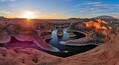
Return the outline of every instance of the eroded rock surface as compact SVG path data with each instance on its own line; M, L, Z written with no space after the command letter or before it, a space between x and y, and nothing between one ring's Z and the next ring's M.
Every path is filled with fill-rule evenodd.
M115 27L115 25L111 25L114 26L113 30L111 32L113 33L110 40L107 42L106 42L99 46L89 51L79 54L65 58L61 58L54 56L50 55L39 50L38 50L31 48L17 48L11 49L13 48L8 48L0 47L0 65L119 65L119 40L118 42L119 38L119 27ZM117 26L119 26L118 24Z
M64 45L77 46L83 46L93 44L95 45L96 44L92 42L95 42L104 43L109 41L110 40L112 35L110 31L112 30L112 27L106 24L109 24L103 20L99 19L93 19L95 20L91 20L87 22L80 22L74 23L69 27L68 32L77 32L83 35L86 35L83 37L78 39L65 41L59 42ZM98 45L100 45L99 43Z
M119 38L119 34L115 36L114 35L113 39L112 39L108 42L101 45L90 51L80 54L75 55L67 58L63 59L61 63L57 65L119 65L119 54L118 56L119 52L119 40L118 42Z
M112 39L108 42L101 45L92 50L88 51L84 53L79 54L65 58L61 58L54 56L48 54L38 50L30 48L22 48L8 49L0 47L0 64L3 65L119 65L119 43L118 38L119 40L119 35L117 34L115 35L114 35Z
M13 37L15 38L19 41L25 41L23 42L29 41L27 42L31 41L38 46L44 50L55 52L59 52L60 50L45 42L46 36L50 35L49 36L51 35L46 32L52 29L52 28L51 24L47 22L38 22L30 20L29 21L25 20L26 21L22 21L14 23L3 23L3 21L0 25L1 25L0 28L0 34L1 32L0 37L0 44L4 44L3 45L8 43L12 41L14 41L10 38Z
M0 48L0 65L48 65L46 64L54 65L62 61L61 60L61 59L57 57L50 55L41 51L31 48L20 48L8 49L1 47Z

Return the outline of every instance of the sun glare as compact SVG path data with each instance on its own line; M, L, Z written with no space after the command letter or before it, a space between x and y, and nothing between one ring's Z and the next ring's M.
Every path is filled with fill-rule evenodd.
M22 18L33 19L35 18L34 12L30 11L26 11L26 13L25 11L21 17Z

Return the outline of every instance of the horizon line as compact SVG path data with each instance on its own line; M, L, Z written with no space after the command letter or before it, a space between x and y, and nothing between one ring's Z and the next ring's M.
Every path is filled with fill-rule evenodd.
M98 17L100 16L97 16L93 17L75 17L63 18L29 18L32 19L67 19L74 18L78 18L82 19L89 18L87 19L94 18ZM1 17L12 19L16 19L14 18L19 19L28 19L26 18L14 17L12 17L0 16ZM99 15L102 16L110 16L108 15ZM119 19L119 18L111 16L111 17Z

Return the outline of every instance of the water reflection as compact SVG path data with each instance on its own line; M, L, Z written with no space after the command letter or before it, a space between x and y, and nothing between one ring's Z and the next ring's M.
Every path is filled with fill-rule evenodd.
M62 51L60 52L55 53L57 52L51 52L47 51L48 53L59 56L63 57L67 57L78 53L84 52L93 48L97 46L96 45L92 45L82 46L76 46L78 47L73 46L69 46L60 44L60 41L72 40L78 38L76 37L69 37L69 33L65 31L67 31L67 28L65 28L63 29L64 33L63 36L57 36L57 29L56 29L52 31L52 35L51 38L53 38L45 41L50 44L55 47L56 47Z
M69 33L66 32L67 28L65 28L63 29L64 33L63 36L57 36L57 29L55 29L52 33L51 39L52 37L52 39L47 41L48 43L60 49L61 50L68 49L66 48L70 46L67 46L60 44L60 41L64 41L74 39L76 38L71 38L69 37Z

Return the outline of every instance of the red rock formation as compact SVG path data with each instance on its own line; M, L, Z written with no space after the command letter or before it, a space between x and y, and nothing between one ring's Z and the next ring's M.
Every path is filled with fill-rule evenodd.
M11 36L16 38L18 41L19 42L20 41L29 41L27 42L31 41L37 45L41 48L45 50L56 52L58 52L60 51L56 48L52 46L45 42L45 40L44 36L48 35L45 33L45 31L50 30L51 30L52 27L49 23L45 22L38 22L34 21L30 20L32 21L28 20L28 22L26 19L25 21L14 23L9 23L5 25L2 25L2 27L0 27L1 31L0 32L1 32L0 37L0 44L4 44L8 43L12 41ZM40 28L40 29L37 27L38 25ZM35 23L39 23L39 25L37 24ZM25 42L21 42L23 43Z
M60 62L60 58L50 55L41 51L35 49L29 48L23 49L25 48L20 48L8 49L0 47L0 65L38 65L39 64L40 65L49 64L49 63L53 65L54 65Z
M119 52L119 40L118 42L119 38L119 35L115 35L117 36L113 36L113 38L108 42L101 45L90 51L80 54L75 55L67 58L63 59L61 63L57 64L60 65L119 65L119 54L118 56Z
M89 20L91 21L81 23L79 22L72 24L70 28L69 27L69 31L73 31L76 32L76 31L85 35L87 36L77 39L73 40L69 40L65 42L61 42L61 44L73 46L71 45L76 46L88 45L87 42L95 40L94 41L102 42L103 43L107 42L111 39L110 35L111 37L111 33L108 31L112 29L109 25L109 30L107 26L106 28L106 26L108 23L103 20L99 19L95 19L93 22L93 20Z
M108 42L97 47L96 48L86 52L72 56L65 58L61 58L54 56L48 54L38 50L30 48L22 48L8 49L0 47L0 64L3 65L119 65L119 43L118 38L119 40L119 35L117 34L118 35L114 35L112 39Z
M65 58L61 58L54 56L48 54L39 50L38 50L31 48L19 48L9 49L1 47L0 48L0 65L119 65L119 40L118 42L119 38L119 28L117 27L114 28L116 29L112 29L114 30L110 32L114 32L113 33L110 40L107 42L89 51L79 54Z

